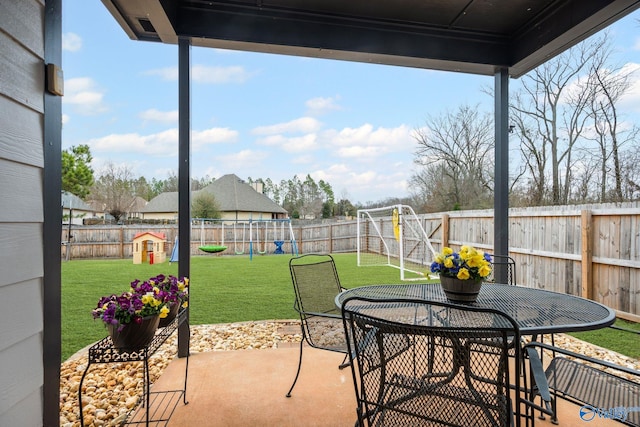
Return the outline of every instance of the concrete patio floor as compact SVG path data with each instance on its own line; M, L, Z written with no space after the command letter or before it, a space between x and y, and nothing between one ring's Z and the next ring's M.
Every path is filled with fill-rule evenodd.
M260 350L219 351L192 354L189 360L187 395L188 404L179 403L167 424L158 424L170 427L183 427L204 426L219 427L236 426L240 427L255 426L306 426L349 427L355 425L355 396L350 369L338 370L343 357L341 354L305 347L301 375L290 399L285 397L295 374L298 357L298 346L294 344L285 344L276 349ZM181 389L183 385L186 358L173 360L153 386L152 391ZM620 425L607 420L599 419L587 422L579 418L579 407L560 401L559 406L560 427L578 427ZM550 427L554 425L548 419L535 421L537 426Z

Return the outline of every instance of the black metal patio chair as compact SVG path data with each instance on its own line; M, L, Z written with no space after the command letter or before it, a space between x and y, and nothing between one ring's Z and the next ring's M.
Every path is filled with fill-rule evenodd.
M521 421L521 405L531 403L523 399L519 381L513 381L509 366L509 342L519 339L519 329L514 320L499 311L452 304L417 300L374 300L355 297L343 302L342 311L346 329L351 338L349 352L357 402L358 426L402 426L427 425L472 426L500 426L519 425ZM400 342L397 337L404 337L413 345L409 351L398 351L389 343ZM516 346L513 378L520 379L521 355L520 346Z
M485 280L485 282L492 283L503 283L514 286L517 284L516 277L516 265L515 261L512 257L505 255L491 255L492 259L492 272Z
M556 402L558 398L580 405L580 417L586 422L594 421L592 425L598 425L597 421L602 418L611 419L630 426L640 426L640 371L591 357L545 343L531 342L524 347L531 364L541 365L546 351L551 359L545 370L545 377L536 377L532 390L531 400L537 395L551 395L552 422L557 423Z
M301 323L302 339L300 343L299 361L295 378L286 396L290 397L300 373L302 362L303 347L305 342L312 347L336 352L345 353L345 359L338 368L342 369L348 365L346 353L347 347L340 310L335 306L335 296L344 289L341 285L333 258L327 254L308 254L297 257L291 258L289 262L290 272L295 293L294 309L299 313Z

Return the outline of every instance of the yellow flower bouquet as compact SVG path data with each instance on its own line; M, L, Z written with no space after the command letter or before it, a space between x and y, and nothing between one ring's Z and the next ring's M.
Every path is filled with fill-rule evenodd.
M492 270L491 263L492 259L490 255L481 250L476 249L471 246L463 245L459 252L455 252L449 247L444 247L442 252L436 255L434 262L430 266L431 272L439 274L440 276L456 278L462 280L466 280L479 281L490 275Z

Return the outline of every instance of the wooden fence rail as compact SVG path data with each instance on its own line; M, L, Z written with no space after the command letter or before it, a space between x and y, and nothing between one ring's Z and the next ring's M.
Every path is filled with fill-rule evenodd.
M579 208L565 207L561 209L511 209L509 216L509 254L516 260L518 285L583 296L605 304L631 320L640 321L640 208ZM163 225L159 226L102 226L72 227L70 240L68 228L62 231L62 259L91 258L132 258L132 240L137 233L148 231L166 234L166 254L171 254L178 226ZM466 243L490 252L493 248L493 210L479 211L461 211L419 215L434 248L438 251L444 246L456 248ZM355 252L357 245L356 220L293 227L298 253L322 253ZM245 225L225 226L224 231L213 225L194 225L192 229L191 255L205 255L197 248L202 245L225 244L229 249L222 254L249 253L250 238ZM264 233L253 237L254 253L272 253L275 247L272 241L282 238ZM293 249L287 234L283 248L289 254Z

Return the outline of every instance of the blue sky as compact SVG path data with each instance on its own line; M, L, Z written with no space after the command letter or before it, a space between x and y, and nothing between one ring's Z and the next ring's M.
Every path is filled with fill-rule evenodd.
M437 71L192 47L192 176L199 178L207 175L216 178L232 172L242 178L270 178L276 182L298 175L302 181L308 173L317 181L323 179L332 185L337 198L346 197L355 203L408 196L407 181L414 171L413 154L417 146L412 134L431 116L437 116L467 104L492 113L494 100L482 92L482 87L493 87L493 78ZM136 176L164 179L178 170L177 145L177 46L130 40L99 0L65 0L63 12L63 65L65 84L63 103L63 148L88 143L94 157L94 170L99 171L107 161L128 165ZM640 67L640 12L636 12L613 25L611 31L617 62ZM640 74L638 70L633 90L620 106L640 124ZM511 80L511 91L518 89L518 80Z

